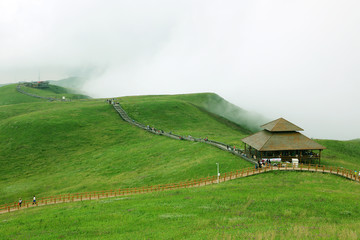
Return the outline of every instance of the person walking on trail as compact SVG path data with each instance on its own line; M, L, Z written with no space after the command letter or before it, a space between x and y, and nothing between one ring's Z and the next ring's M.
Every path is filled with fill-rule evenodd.
M21 197L19 200L19 207L21 207L22 201Z
M36 204L36 198L34 194L33 199L33 204L32 202L33 205Z

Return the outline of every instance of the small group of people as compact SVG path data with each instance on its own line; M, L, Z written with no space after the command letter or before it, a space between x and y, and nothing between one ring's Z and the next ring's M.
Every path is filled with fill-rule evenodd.
M236 146L233 146L233 148L228 145L226 146L228 151L229 150L232 151L230 150L236 151Z
M266 165L270 165L271 163L270 159L265 159L267 160L258 160L258 162L257 167L262 168L263 164L265 166Z
M164 131L163 130L159 130L153 127L151 127L148 125L147 124L146 129L152 131L156 133L164 133ZM170 133L171 135L171 132Z
M36 205L36 198L34 194L33 199L32 205ZM21 207L22 203L23 202L21 198L19 198L19 202L18 203L19 207Z
M105 101L109 104L119 104L119 102L115 102L115 100L113 97L112 99L108 99Z
M109 104L113 104L114 100L115 99L108 99L105 101Z

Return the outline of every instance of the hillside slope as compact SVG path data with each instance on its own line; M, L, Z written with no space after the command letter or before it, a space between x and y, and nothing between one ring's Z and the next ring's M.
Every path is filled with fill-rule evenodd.
M32 97L24 94L20 94L16 89L17 84L10 84L0 88L0 105L6 105L23 103L38 102L44 102L47 100ZM59 86L50 85L50 87L45 89L39 89L22 86L22 89L26 92L37 95L45 97L51 97L55 98L60 99L64 96L70 99L89 99L90 97L75 92Z
M153 135L128 124L121 119L112 107L103 100L94 100L67 102L38 102L34 102L0 106L0 143L1 147L0 162L2 166L0 170L0 202L14 201L20 197L28 198L35 194L39 197L72 192L97 190L168 183L211 175L216 171L216 162L220 163L222 172L235 170L251 164L233 155L204 144L179 141ZM218 132L233 132L231 136L244 135L239 126L231 123L224 124L213 115L184 104L183 115L191 111L193 119L201 119L206 122L211 122ZM182 120L185 125L191 120ZM15 92L16 97L23 94Z
M246 123L238 125L227 119L211 113L206 110L204 106L212 106L220 109L223 104L217 105L215 100L208 101L208 99L217 99L222 102L221 98L215 94L211 93L203 93L199 94L179 95L155 96L143 96L125 97L119 98L120 103L132 118L147 125L181 134L188 134L198 137L208 137L211 139L242 147L243 147L242 138L252 133L246 127ZM322 164L351 169L360 171L360 140L347 141L327 140L315 140L327 148L322 154ZM217 127L219 123L229 126L226 129ZM201 113L194 117L193 112ZM212 116L211 120L208 120L207 116ZM238 118L238 122L242 123Z
M41 238L92 239L136 238L165 239L200 239L249 238L262 239L267 238L300 239L358 239L360 235L359 202L357 198L360 193L358 184L338 177L324 174L298 173L267 173L261 175L196 189L188 189L126 197L42 207L0 215L1 222L0 235L3 239ZM6 86L0 89L0 115L0 203L11 202L19 198L30 199L33 194L39 197L65 193L111 189L177 182L193 178L205 177L216 173L216 163L220 162L220 172L228 172L251 165L239 158L205 144L174 140L154 135L130 125L122 120L111 106L103 100L94 100L63 102L50 102L23 95ZM188 95L124 97L118 99L130 116L139 122L179 134L205 137L237 146L241 145L241 138L251 133L248 128L208 111L205 102L212 94L192 94ZM358 158L360 141L340 141L318 140L329 149L324 151L324 162L331 165L355 168L360 166ZM51 97L59 93L40 92L36 92Z

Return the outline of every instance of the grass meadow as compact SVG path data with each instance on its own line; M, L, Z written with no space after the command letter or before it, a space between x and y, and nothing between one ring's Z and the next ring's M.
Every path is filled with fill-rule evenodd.
M34 194L40 197L65 193L136 187L177 182L202 177L216 175L216 162L220 163L222 173L250 166L250 164L235 156L205 144L176 140L154 135L130 125L121 119L113 108L103 100L87 100L68 102L32 102L0 106L0 138L1 150L0 161L1 165L0 174L0 203L12 202L20 198L29 199ZM218 123L220 131L236 131L236 125L234 128ZM205 115L205 121L214 121L211 115ZM198 113L203 116L202 112Z
M72 203L33 208L0 215L0 239L6 239L360 239L359 184L335 176L319 173L273 172L205 187ZM126 123L104 99L89 99L67 102L50 102L21 94L16 91L16 84L0 87L0 204L15 201L20 197L28 200L35 194L38 198L67 193L104 190L179 182L216 174L216 162L220 163L220 172L228 172L251 166L246 161L206 144L175 140L152 134ZM203 137L237 146L242 146L241 139L251 133L249 128L209 112L210 105L206 104L206 99L217 97L210 93L185 95L121 97L117 99L133 119L165 131L197 137ZM360 141L316 140L328 148L323 153L322 164L360 170ZM59 98L65 94L75 94L58 87L45 90L29 89L33 94ZM69 98L84 98L84 95L65 95Z
M1 228L0 233L3 239L187 239L360 239L360 205L359 201L360 189L358 184L336 176L320 173L273 172L235 180L217 185L210 185L199 188L185 189L106 199L54 205L28 209L0 215Z

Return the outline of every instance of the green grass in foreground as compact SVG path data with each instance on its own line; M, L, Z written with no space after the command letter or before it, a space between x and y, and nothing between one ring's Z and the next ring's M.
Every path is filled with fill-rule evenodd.
M125 197L112 198L96 201L88 201L35 208L0 215L1 228L0 233L3 239L158 239L360 239L360 204L358 197L360 193L359 184L333 175L317 173L283 172L272 172L219 184L198 188L177 190Z

